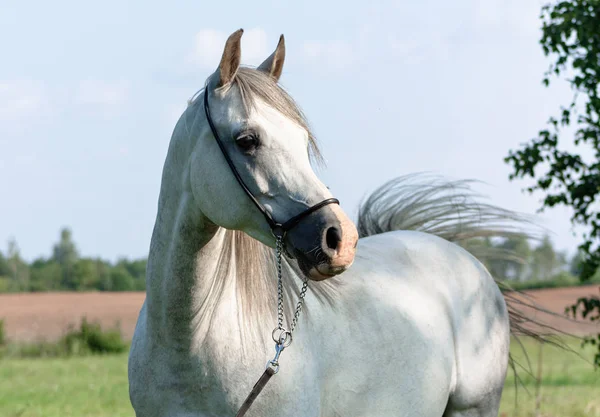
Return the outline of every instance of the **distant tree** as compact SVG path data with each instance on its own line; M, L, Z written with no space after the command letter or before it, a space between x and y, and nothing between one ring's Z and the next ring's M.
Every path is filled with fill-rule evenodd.
M68 228L63 228L60 233L60 239L58 243L54 245L53 250L53 254L52 258L61 265L74 264L78 257L77 249L72 239L72 231Z
M585 260L584 255L581 251L577 251L573 256L569 264L569 272L575 276L579 276L581 274L582 270L582 266Z
M135 289L135 283L133 278L126 268L122 266L113 267L110 273L110 287L105 290L112 291L131 291Z
M553 278L563 264L564 260L562 256L556 252L548 235L544 237L540 245L535 248L532 253L531 271L532 279L543 281L544 280L549 280Z
M117 267L121 266L125 268L133 279L133 290L145 290L145 277L147 261L146 259L140 259L131 261L127 259L120 259L117 264Z
M30 291L37 292L54 291L62 289L63 271L61 265L52 259L37 258L30 266L31 273L30 282Z
M542 36L540 41L544 54L554 58L543 80L544 84L549 87L551 76L565 76L573 91L573 97L567 105L561 107L558 115L549 119L547 128L539 131L537 137L524 144L520 150L510 151L505 161L512 166L511 179L531 178L535 183L527 188L530 193L541 192L544 196L542 209L562 205L573 209L572 223L583 226L586 231L579 247L583 255L580 278L586 280L593 276L600 265L600 210L597 202L600 197L600 73L600 0L573 0L569 1L554 1L542 8ZM595 312L600 316L600 300L588 299L589 302L579 300L577 306L581 307L583 315L589 317ZM563 146L569 134L565 128L571 125L576 127L572 142L574 146ZM600 365L600 350L597 359Z
M532 255L531 248L528 239L524 236L514 236L504 239L498 246L504 250L515 255L513 258L508 258L501 267L504 279L517 280L519 281L527 279L527 269L530 264Z
M11 237L8 242L7 259L10 277L12 281L12 290L26 290L28 285L29 275L28 267L21 257L19 248L15 238Z
M99 289L100 277L97 263L94 259L84 258L76 261L73 266L72 275L75 289L80 290L84 290Z
M121 259L116 265L121 265L126 268L133 278L137 279L144 279L145 277L147 261L146 259L140 259L131 261L127 259Z
M509 280L523 280L527 278L526 275L531 256L531 250L528 239L524 236L514 236L493 241L489 238L479 239L470 239L462 243L463 247L470 252L478 254L476 255L484 264L494 278L502 281Z
M110 273L113 268L111 264L107 262L100 259L95 259L96 269L98 276L98 282L97 289L106 291L111 289L112 285L111 280Z
M0 277L9 277L11 274L11 270L8 261L4 256L0 250Z
M60 233L60 239L58 243L54 245L52 259L60 265L62 269L62 286L66 288L75 290L79 289L79 284L76 280L73 271L74 266L78 258L78 255L76 247L72 239L72 234L69 228L63 228Z
M10 237L8 243L8 248L7 253L8 257L8 261L10 269L11 278L15 281L17 281L19 272L20 260L20 250L16 241L14 237Z

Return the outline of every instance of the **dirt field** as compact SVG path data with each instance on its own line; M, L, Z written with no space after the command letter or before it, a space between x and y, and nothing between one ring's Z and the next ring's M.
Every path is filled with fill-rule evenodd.
M111 328L119 324L124 336L130 340L133 333L138 314L146 293L37 293L33 294L0 294L0 319L4 319L6 335L10 341L54 340L64 334L69 325L78 325L83 315L91 321L99 321L104 328ZM529 291L528 296L539 306L563 316L565 306L573 303L578 297L594 295L599 296L598 286L591 286ZM563 318L537 314L538 318L550 325L573 334L579 335L600 332L600 322L593 325L588 322L574 322Z
M600 322L593 323L588 320L581 320L580 316L577 321L567 317L565 314L565 308L573 304L581 297L600 296L599 285L575 287L534 290L526 291L526 297L519 297L526 303L550 311L557 315L546 314L527 307L521 309L522 311L528 313L528 317L533 319L547 326L572 335L582 336L591 334L600 333ZM550 333L554 333L552 329L545 328L543 332Z
M139 311L145 298L144 292L127 293L122 292L116 293L103 292L85 293L64 292L66 293L36 293L14 294L0 294L0 319L4 319L5 323L6 337L11 341L25 341L54 340L63 335L70 325L78 326L84 316L90 321L99 321L103 328L112 328L119 324L123 334L128 340L132 337Z

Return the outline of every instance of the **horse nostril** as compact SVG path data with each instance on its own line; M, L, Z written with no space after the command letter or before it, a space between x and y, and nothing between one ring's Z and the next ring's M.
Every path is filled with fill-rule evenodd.
M326 235L326 242L329 249L335 250L339 247L338 246L342 239L341 234L338 228L334 227L331 227L327 230Z

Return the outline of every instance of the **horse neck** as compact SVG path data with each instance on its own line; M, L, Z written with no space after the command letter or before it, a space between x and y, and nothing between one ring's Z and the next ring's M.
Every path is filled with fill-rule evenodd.
M176 126L163 169L157 216L152 236L147 268L147 291L146 302L147 324L151 329L149 333L165 343L184 349L193 345L199 346L208 338L216 339L225 337L229 345L238 344L244 351L247 346L268 343L272 329L276 322L276 313L273 308L276 304L277 285L272 257L264 246L239 232L235 235L211 223L199 210L189 187L189 156L192 152L192 146L186 138L197 136L200 123L205 123L201 110L188 108ZM287 317L291 317L300 289L302 280L296 265L283 261L283 277L284 309ZM314 284L308 292L320 301L332 301L340 282L333 279L319 285ZM197 131L194 136L189 131Z
M258 321L269 327L274 323L275 315L271 308L267 311L257 305L274 305L274 292L270 290L268 294L247 291L244 285L255 284L258 279L263 287L274 287L264 274L253 274L258 276L237 277L236 256L237 246L231 246L231 233L211 223L196 207L191 191L185 188L189 174L187 164L182 163L190 153L189 147L183 141L172 140L164 167L156 221L151 242L147 271L147 295L146 304L148 325L156 337L180 347L200 345L208 338L227 337L229 343L237 340L240 345L248 343L248 327L254 335L271 333L268 329L259 329L254 325ZM247 308L248 304L255 302L254 309Z

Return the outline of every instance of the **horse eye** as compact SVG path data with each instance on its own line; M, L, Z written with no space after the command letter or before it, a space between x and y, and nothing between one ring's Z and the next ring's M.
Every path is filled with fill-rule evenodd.
M239 137L236 139L236 143L242 150L246 151L250 151L258 147L259 141L257 137L255 135L251 134L247 134Z

